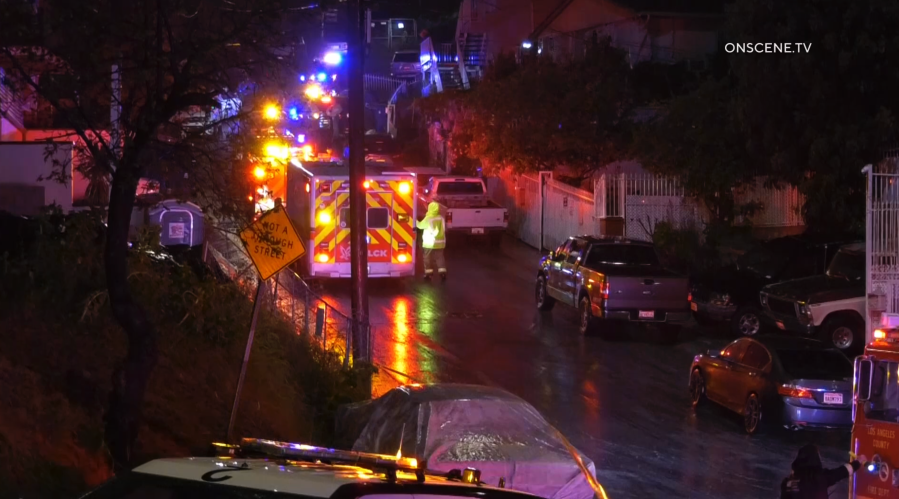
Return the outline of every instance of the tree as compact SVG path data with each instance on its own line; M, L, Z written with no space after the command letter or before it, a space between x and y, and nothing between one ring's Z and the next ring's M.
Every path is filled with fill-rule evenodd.
M651 172L679 179L688 193L702 201L719 223L731 223L740 207L734 206L733 190L754 179L759 172L753 168L745 153L745 140L733 113L734 90L730 80L709 78L693 92L673 98L658 115L637 129L632 147L633 156Z
M290 6L278 0L157 0L68 2L59 0L42 2L47 36L41 47L0 47L0 52L10 68L7 84L19 92L30 92L47 102L84 144L90 161L85 167L94 179L110 183L104 262L110 310L127 337L127 355L114 374L106 420L105 440L117 470L130 466L140 422L142 400L157 358L157 333L151 320L132 294L128 280L128 235L138 182L151 167L176 169L189 179L187 187L204 203L223 212L236 209L246 195L240 173L230 169L237 151L248 144L222 141L222 126L229 123L247 126L249 117L260 115L251 103L233 116L220 116L205 123L198 134L188 134L179 124L179 116L198 109L221 110L223 100L253 100L246 86L249 81L278 83L278 73L288 58L282 48L290 46L281 29L281 20L292 12Z
M633 105L627 82L629 69L624 54L610 45L606 38L589 48L583 60L563 65L539 57L515 66L509 56L499 58L485 79L472 92L438 96L425 104L426 110L449 117L452 149L457 157L483 160L488 166L511 167L518 171L533 171L569 167L584 177L608 162L619 159L629 133L628 115Z

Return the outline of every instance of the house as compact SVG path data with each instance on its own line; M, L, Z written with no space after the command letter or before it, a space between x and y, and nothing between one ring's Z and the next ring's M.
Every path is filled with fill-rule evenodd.
M423 77L440 91L445 87L468 87L469 80L480 78L485 67L501 53L522 54L525 50L562 62L583 57L586 47L594 38L609 37L612 45L626 51L632 64L643 62L673 63L686 62L694 69L704 69L708 57L717 51L719 29L724 17L722 0L463 0L460 10L455 43L441 43L427 39L422 44Z

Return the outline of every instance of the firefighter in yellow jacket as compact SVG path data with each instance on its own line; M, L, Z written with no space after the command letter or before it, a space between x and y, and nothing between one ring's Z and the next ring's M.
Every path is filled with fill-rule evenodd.
M444 254L444 250L446 245L445 230L445 220L440 211L440 205L435 202L431 202L428 207L427 215L421 221L417 222L417 228L423 231L422 239L424 251L425 280L430 280L433 275L435 267L442 280L446 280L446 267Z

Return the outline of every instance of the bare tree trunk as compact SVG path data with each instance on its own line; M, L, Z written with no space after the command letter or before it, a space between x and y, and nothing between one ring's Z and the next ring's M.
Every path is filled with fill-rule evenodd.
M138 178L133 169L120 165L113 175L109 207L105 259L106 276L109 299L113 315L126 334L128 342L127 353L123 363L114 371L108 409L105 418L105 438L116 472L129 469L132 464L133 450L139 431L142 404L151 374L158 360L157 332L144 310L134 299L128 281L128 239L131 215L135 201Z

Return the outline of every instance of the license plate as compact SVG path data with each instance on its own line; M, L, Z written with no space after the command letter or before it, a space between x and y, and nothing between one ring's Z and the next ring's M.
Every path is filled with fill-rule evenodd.
M696 303L692 303L691 301L690 307L692 311L698 311L698 306Z
M472 230L472 234L482 234L484 233L484 229L482 228L473 228Z
M829 404L843 404L843 395L840 393L825 393L823 399L824 403Z
M642 318L646 318L650 319L654 318L655 314L654 311L639 311L638 317L642 319Z
M786 329L783 322L779 321L776 321L776 323L777 327L781 330L785 330Z

